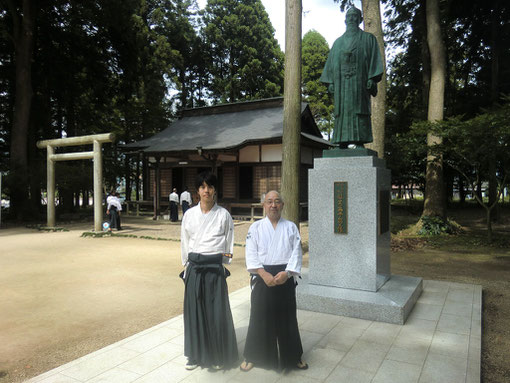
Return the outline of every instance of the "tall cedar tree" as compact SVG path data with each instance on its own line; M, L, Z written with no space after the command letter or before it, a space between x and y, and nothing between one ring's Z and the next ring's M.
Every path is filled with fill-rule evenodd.
M454 0L447 3L441 14L442 32L446 50L447 59L444 110L445 117L460 116L465 119L471 118L480 113L482 109L501 102L501 95L510 94L510 29L505 21L510 18L510 3L503 1L490 2L479 0L468 1ZM411 140L415 138L402 138L408 131L413 122L426 119L428 106L428 91L430 84L430 56L426 39L425 0L411 0L404 2L397 0L389 0L386 4L386 22L385 34L391 50L398 53L394 54L390 63L390 75L388 100L387 129L388 138L385 143L390 147L388 161L395 182L399 179L410 179L413 173L419 175L415 170L398 166L398 173L392 163L400 163L401 159L413 153L405 153L408 146L394 145L399 139ZM453 181L457 182L461 199L464 194L464 185L459 173L445 173L445 184L449 187L448 194L451 198ZM424 179L425 168L422 164L419 179ZM489 181L488 176L481 181ZM423 162L416 158L415 163Z
M210 95L214 102L231 102L272 97L281 95L283 90L283 54L274 36L274 31L267 14L260 0L209 0L203 14L204 27L203 32L208 51L204 61L210 63Z
M439 0L427 0L426 6L427 28L427 38L431 61L431 80L429 92L428 111L428 122L442 121L444 114L444 99L446 76L446 68L445 49L442 37L440 18ZM444 188L443 187L443 160L441 155L436 155L429 150L427 157L426 184L424 206L422 216L435 216L445 218L446 212ZM427 135L427 144L429 148L435 145L441 144L441 137L430 131Z
M33 2L1 1L0 52L2 60L0 67L0 81L2 85L0 121L0 150L11 157L10 169L4 161L0 170L10 170L4 188L11 200L12 212L23 219L28 217L23 212L38 213L39 191L45 187L44 165L45 153L35 148L35 141L42 139L115 131L121 143L143 138L166 127L169 119L170 105L166 97L170 83L179 79L177 68L183 68L186 63L190 47L181 43L186 32L193 39L192 28L185 28L189 14L186 9L194 4L194 0L98 0L83 2L54 0L40 4L36 12L22 11L22 6ZM91 186L90 163L78 161L58 165L57 186L64 206L72 206L79 193L86 195ZM110 146L105 146L105 179L113 186L125 172L128 184L133 165L128 161L121 162L123 156ZM16 81L16 65L29 62L31 70L17 77L23 81ZM20 33L25 16L32 24L32 32ZM18 58L15 51L20 48L31 54L27 60ZM33 50L23 42L21 36L33 37ZM29 175L20 182L14 177L18 174ZM29 170L21 173L16 171L19 166ZM13 103L23 101L23 109ZM37 203L31 205L28 196ZM79 179L71 174L82 174Z
M302 42L302 87L303 101L309 103L312 113L319 128L329 139L333 126L333 104L332 99L328 93L326 85L319 80L330 50L326 39L318 32L314 30L310 30L304 36Z

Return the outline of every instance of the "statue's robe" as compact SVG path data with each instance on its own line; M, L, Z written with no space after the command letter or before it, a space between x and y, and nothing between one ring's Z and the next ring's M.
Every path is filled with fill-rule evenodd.
M370 116L371 115L370 96L377 95L377 83L382 79L383 65L375 36L358 28L354 33L347 32L335 41L329 55L322 74L320 80L325 83L334 85L334 109L335 123L332 143L338 144L343 143L368 143L373 141ZM367 83L370 78L374 84L371 89L367 89Z

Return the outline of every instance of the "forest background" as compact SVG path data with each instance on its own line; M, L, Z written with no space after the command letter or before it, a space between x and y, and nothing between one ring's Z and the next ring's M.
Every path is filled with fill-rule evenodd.
M107 186L116 186L121 179L125 184L127 198L140 198L140 176L144 161L136 156L126 156L117 146L149 137L165 128L186 108L280 96L283 92L284 55L274 36L274 29L260 0L209 0L201 11L194 0L93 0L85 2L56 0L0 0L0 170L5 175L4 192L10 200L10 217L19 220L38 219L43 211L40 191L45 189L45 152L35 147L37 140L111 132L117 135L117 144L105 147L104 175ZM510 4L502 0L482 1L441 0L438 4L445 59L444 122L426 123L432 70L427 34L427 0L386 0L383 27L387 57L384 156L392 173L392 183L404 189L411 185L425 192L428 134L440 135L443 144L435 147L445 164L441 192L444 201L451 200L456 189L462 202L468 195L481 197L484 187L493 201L508 181L506 174L510 159L510 100L504 96L510 94ZM330 48L322 35L312 29L302 39L302 97L311 107L317 123L326 138L332 132L332 101L319 78ZM56 177L61 210L73 210L80 195L87 201L92 185L92 169L85 161L58 163Z

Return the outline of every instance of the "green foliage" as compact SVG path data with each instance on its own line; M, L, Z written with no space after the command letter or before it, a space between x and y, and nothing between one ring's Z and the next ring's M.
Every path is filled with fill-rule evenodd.
M488 180L490 165L496 163L496 176L502 186L508 179L508 169L510 165L510 98L506 97L503 105L489 110L471 119L464 119L460 116L453 117L441 122L432 123L424 122L413 124L411 135L422 136L429 130L443 139L442 144L432 147L433 153L443 156L444 163L459 172L472 187L479 182Z
M386 138L385 148L388 166L392 172L392 182L396 185L414 185L423 190L425 182L426 156L427 156L426 136L415 130L408 133L398 133L391 137Z
M459 120L468 120L483 112L484 108L492 106L503 100L501 95L510 93L510 83L507 79L510 68L510 31L504 24L510 16L510 3L501 1L491 2L480 0L468 1L455 0L447 2L440 2L441 12L441 24L447 56L447 65L444 113L446 117L462 116ZM398 142L402 136L408 135L412 125L427 119L427 104L430 79L430 56L428 51L426 25L425 1L411 0L404 2L397 0L387 0L385 8L385 40L388 45L387 51L392 53L388 59L388 87L387 100L386 147L388 151L386 157L395 182L400 182L407 170L405 166L408 159L402 161L402 151L397 147L403 147ZM459 142L474 141L474 145L465 148L472 153L490 153L485 146L487 137L481 136L477 138L472 134L472 140L463 138ZM456 149L452 155L458 164L460 151ZM463 170L471 174L468 169L471 165L463 166ZM413 128L412 136L417 137L417 129ZM447 183L452 182L445 173ZM464 131L468 126L459 126ZM455 136L461 136L460 132L455 132ZM445 155L445 160L449 161L449 155ZM428 127L421 132L428 132ZM414 163L421 158L416 157Z
M320 130L329 136L333 128L333 107L332 97L328 94L327 87L319 80L321 75L329 53L329 47L324 37L318 31L312 30L304 35L302 43L302 85L303 101L308 102L313 115Z
M421 226L420 230L418 231L418 235L431 236L445 234L452 234L457 231L455 227L452 223L447 220L445 220L440 217L428 216L422 216L420 220Z
M281 95L283 91L283 54L274 36L274 31L267 14L260 0L209 0L203 14L203 32L207 54L205 61L210 63L209 69L210 75L209 90L214 102L231 102L272 97Z

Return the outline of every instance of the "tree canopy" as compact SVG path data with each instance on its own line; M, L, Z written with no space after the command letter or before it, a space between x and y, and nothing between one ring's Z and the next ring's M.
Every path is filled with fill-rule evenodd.
M283 90L283 54L274 36L274 29L260 0L209 0L203 14L204 33L207 60L210 64L208 70L210 74L210 95L213 100L224 102L233 102L243 100L266 98L281 95Z
M456 122L468 120L484 112L484 110L501 102L505 94L510 94L508 75L510 71L510 29L505 21L510 18L510 5L502 1L488 2L479 0L468 2L456 1L440 2L440 19L446 55L446 77L444 107L444 117L449 118L457 116ZM419 143L424 141L406 136L413 123L425 120L427 116L428 102L427 97L430 85L430 54L426 40L426 27L425 0L412 0L404 2L393 0L384 1L386 22L385 36L389 49L393 53L389 61L387 127L387 156L389 163L399 163L402 158L402 152L408 151L405 146L394 144L400 140ZM415 166L400 166L393 170L394 181L415 178L417 174ZM462 189L461 175L456 171L450 171L446 176L445 184L450 185L446 195L451 198L452 192L451 185L455 184ZM487 172L481 181L488 181L492 176ZM425 169L422 161L422 169L420 179L424 178ZM420 164L420 161L413 161L409 164Z
M302 85L303 101L309 103L311 110L319 129L329 137L333 127L333 104L330 95L328 94L326 85L319 80L321 75L329 53L329 47L325 38L318 32L314 30L310 30L303 36L302 45Z
M178 110L218 102L244 100L282 95L283 86L283 55L274 37L274 30L260 0L226 1L210 0L204 12L200 13L195 0L95 0L84 2L53 0L45 2L5 0L0 3L0 154L0 171L8 171L5 190L10 194L12 214L21 219L37 211L40 204L39 194L28 191L44 189L44 153L35 147L36 140L105 132L115 132L119 143L133 142L150 136L166 127ZM129 190L132 182L138 182L141 164L138 159L123 155L114 146L106 149L104 175L108 185L114 186L123 177ZM62 166L64 179L74 168L82 169L84 165L77 162ZM61 184L71 185L75 192L87 189L86 184L62 180ZM72 201L61 194L63 205L72 206ZM24 41L23 36L34 36L31 40Z

